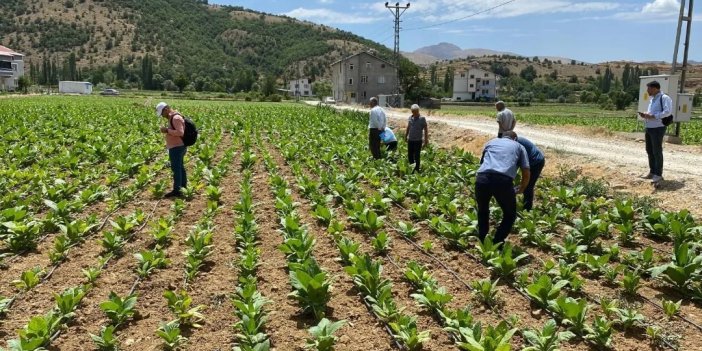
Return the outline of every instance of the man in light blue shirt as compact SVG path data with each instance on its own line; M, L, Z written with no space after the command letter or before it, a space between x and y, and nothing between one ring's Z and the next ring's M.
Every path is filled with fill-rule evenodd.
M663 140L667 127L663 124L662 119L672 114L672 99L667 95L660 91L660 83L655 80L647 84L647 92L650 97L649 105L646 113L639 112L639 114L645 121L646 133L645 131L646 151L648 156L649 166L649 173L642 178L651 179L652 183L656 184L662 180L663 162L663 151L662 153Z
M503 213L503 218L495 233L494 241L501 244L507 237L516 219L516 194L523 193L529 184L530 176L530 167L527 153L524 147L512 139L511 135L500 138L495 138L485 144L481 159L481 165L477 172L475 188L475 193L478 210L478 230L480 241L484 240L489 231L490 209L490 201L494 196ZM522 176L519 188L515 191L513 183L517 173L517 168L521 169Z
M385 129L387 126L387 119L384 110L378 106L378 101L376 97L372 97L370 100L370 105L371 107L369 119L369 148L374 159L381 159L380 145L381 143L380 135Z

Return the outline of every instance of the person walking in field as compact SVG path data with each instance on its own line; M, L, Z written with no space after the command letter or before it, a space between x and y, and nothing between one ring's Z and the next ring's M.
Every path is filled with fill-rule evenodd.
M411 107L411 111L412 115L408 118L408 123L405 137L408 147L408 160L410 164L415 164L413 172L420 172L420 157L422 148L427 146L429 141L428 130L428 125L425 117L420 115L420 110L418 104L413 104Z
M173 109L164 102L159 102L156 107L156 115L168 119L168 126L160 128L161 133L163 133L165 138L166 146L168 150L171 169L173 174L173 190L164 196L168 198L181 196L181 189L187 186L187 177L184 162L184 158L187 148L184 143L183 138L185 134L185 124L184 117L177 111Z
M502 137L504 132L508 131L512 131L516 125L516 120L512 111L506 108L504 101L498 101L495 105L497 111L496 120L498 124L498 138Z
M371 107L369 119L369 148L374 159L380 159L381 155L380 146L381 142L380 135L387 128L387 118L383 109L378 104L378 100L376 97L372 97L369 102Z
M530 181L530 168L528 155L524 147L512 139L511 135L500 138L495 138L485 144L476 178L475 193L478 210L478 232L480 240L483 241L489 232L490 210L490 200L494 197L502 210L503 216L501 222L496 230L494 238L494 243L503 243L509 234L516 219L516 194L523 193ZM522 176L519 188L515 190L513 183L517 173L517 168L521 169Z
M664 118L672 115L672 98L660 91L660 83L656 81L652 81L647 84L647 92L650 97L647 113L639 112L639 114L645 121L645 135L646 151L648 156L649 170L648 174L642 177L646 179L650 179L653 184L656 185L663 180L662 174L663 170L663 141L667 127L664 123Z
M543 153L536 145L526 138L522 136L518 136L514 131L507 131L502 134L516 141L524 147L528 156L530 177L529 182L523 193L523 209L527 211L531 211L533 207L533 203L535 184L540 176L545 164L545 157Z

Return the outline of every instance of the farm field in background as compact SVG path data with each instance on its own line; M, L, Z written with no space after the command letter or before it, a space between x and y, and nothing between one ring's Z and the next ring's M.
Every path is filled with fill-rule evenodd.
M533 104L529 106L508 105L507 107L514 112L518 122L523 122L533 124L555 126L563 126L568 125L601 128L614 132L643 132L643 124L637 121L635 107L622 111L616 111L602 110L599 106L591 104ZM494 118L496 112L494 106L458 106L444 105L441 110L434 111L438 115L467 116L482 116ZM696 108L693 112L693 121L681 124L681 135L685 144L702 144L702 108ZM668 128L669 132L673 131L674 125Z
M0 278L0 335L9 350L151 349L222 350L328 350L334 343L337 350L555 350L571 350L698 349L702 331L702 229L687 211L667 212L640 198L616 196L577 175L539 181L534 212L521 212L504 250L476 239L477 219L473 189L479 159L463 150L430 148L424 151L422 175L413 175L405 157L406 145L385 160L373 161L367 150L367 115L292 104L172 101L173 106L195 121L201 131L199 140L185 155L189 186L183 200L162 199L172 180L159 128L164 119L153 116L154 101L123 98L34 97L4 100L1 106L0 232L3 273ZM558 114L549 108L515 109L523 120ZM499 208L493 208L492 220L499 221Z

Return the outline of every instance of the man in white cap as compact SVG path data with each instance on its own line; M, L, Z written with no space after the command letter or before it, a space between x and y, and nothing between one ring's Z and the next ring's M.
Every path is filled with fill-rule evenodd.
M184 163L184 158L187 148L182 139L185 133L185 122L183 116L177 111L173 109L164 102L159 102L156 107L156 112L157 116L167 118L169 123L167 127L161 127L160 131L165 135L166 147L168 149L171 168L173 175L173 190L164 196L168 198L181 196L180 189L187 186L187 178Z
M412 114L408 120L408 124L405 137L408 147L408 160L410 164L415 164L413 172L420 172L420 156L422 147L426 147L429 141L428 134L428 125L425 117L420 115L419 106L416 104L412 104L411 109Z

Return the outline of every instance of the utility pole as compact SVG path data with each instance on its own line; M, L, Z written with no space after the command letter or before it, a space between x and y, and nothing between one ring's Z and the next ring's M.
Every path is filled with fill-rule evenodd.
M693 0L681 0L681 4L677 29L674 53L672 64L671 75L675 75L677 68L677 61L681 34L683 22L687 22L686 25L685 39L684 44L683 59L678 93L684 93L686 76L688 68L688 57L691 29L693 9ZM675 135L678 138L680 134L680 122L676 122ZM686 13L685 14L686 6L686 2L689 2Z
M395 102L394 107L399 107L401 101L400 94L401 87L400 86L400 75L399 71L400 61L400 48L399 44L400 38L400 24L401 22L400 18L405 11L410 7L410 3L408 3L404 6L400 6L399 1L393 6L389 5L389 2L386 2L385 5L395 17L394 22L394 61L396 73L396 81L394 95L395 93Z

